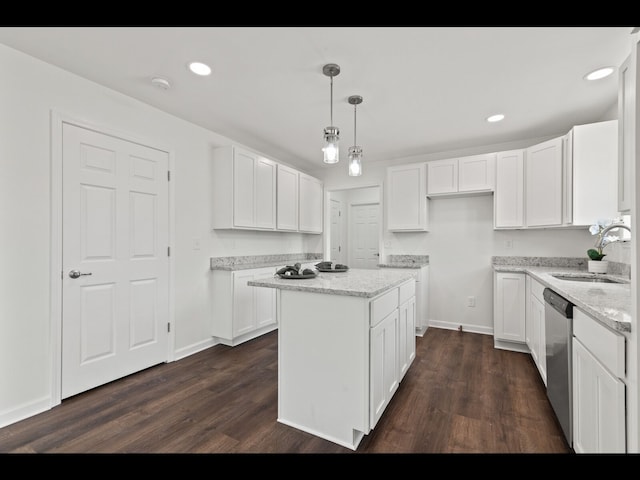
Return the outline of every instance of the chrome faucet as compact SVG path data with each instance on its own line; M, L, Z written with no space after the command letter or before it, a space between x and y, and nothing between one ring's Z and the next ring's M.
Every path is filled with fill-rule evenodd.
M630 227L623 223L615 223L609 225L602 230L599 238L596 244L596 248L602 248L604 247L603 243L605 239L608 232L617 228L621 228L625 229L631 233ZM609 242L606 244L617 242L628 242L628 239L623 239L619 238Z

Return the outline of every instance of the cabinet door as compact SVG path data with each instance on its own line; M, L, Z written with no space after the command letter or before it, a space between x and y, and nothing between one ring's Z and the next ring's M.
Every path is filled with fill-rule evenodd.
M276 289L257 287L248 287L253 288L254 292L255 316L255 326L258 328L277 323L276 310ZM253 279L272 278L275 270L270 268L258 273L253 274Z
M490 191L494 190L494 185L496 154L492 153L459 158L458 161L458 192L486 191Z
M256 325L255 320L255 308L254 291L257 287L248 286L246 283L254 278L254 272L250 271L235 271L233 275L233 336L235 337L249 332L255 329Z
M398 311L399 315L398 330L398 351L399 369L398 376L400 382L403 378L415 357L416 340L415 337L415 327L416 299L413 297L407 301L400 305Z
M534 360L544 384L546 385L546 355L545 322L545 308L542 302L532 295L531 299L532 305L531 305L533 317L533 326L532 336L533 350L535 354Z
M370 330L370 429L374 428L389 402L398 387L398 339L397 335L399 316L397 308Z
M563 148L562 136L528 148L526 151L525 166L525 221L527 226L558 226L562 224L563 198L563 189L562 154Z
M515 342L526 343L525 330L525 280L526 274L518 273L495 272L494 314L494 335L495 339Z
M428 195L439 194L454 193L458 191L458 159L444 159L446 160L431 161L427 162L427 191Z
M387 182L385 191L387 210L387 228L391 231L428 231L426 187L426 168L425 163L387 168Z
M633 131L635 99L635 71L632 67L631 56L628 56L619 69L618 93L618 210L622 213L629 213L631 208L631 195L632 191L631 174L631 164L633 160L633 143L635 136Z
M496 157L495 181L494 204L494 228L520 228L524 226L524 150L513 150L511 151L499 152Z
M299 172L283 165L278 165L277 170L277 230L298 231L298 213L299 191L298 178Z
M249 152L234 147L233 172L233 216L234 226L251 228L255 226L254 208L255 202L255 184L254 171L257 160L257 156ZM223 208L223 205L218 208Z
M323 185L321 181L313 177L300 173L299 176L299 229L301 232L314 233L322 233L323 229Z
M625 396L625 386L623 382L611 374L584 346L581 342L574 337L573 342L573 448L578 453L626 453Z
M254 225L256 228L275 229L276 225L276 164L269 160L260 157L256 159L255 167L254 194Z

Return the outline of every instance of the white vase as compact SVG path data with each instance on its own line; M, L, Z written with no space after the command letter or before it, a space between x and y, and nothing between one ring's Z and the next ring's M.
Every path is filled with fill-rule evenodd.
M588 263L588 271L592 273L607 273L608 269L608 261L602 260L601 261L589 260Z

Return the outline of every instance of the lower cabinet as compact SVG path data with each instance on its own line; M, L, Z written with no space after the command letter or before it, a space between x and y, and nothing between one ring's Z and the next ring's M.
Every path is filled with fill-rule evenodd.
M371 328L370 335L370 392L371 410L370 427L374 428L399 385L398 364L398 310L394 310L376 325Z
M626 453L626 437L625 384L623 380L625 376L625 337L609 329L578 309L574 308L572 353L573 373L573 448L576 453Z
M370 324L370 429L374 428L415 358L416 350L415 321L415 308L416 304L415 293L416 281L410 280L371 301Z
M246 285L248 281L273 276L278 267L262 267L264 268L231 271L213 270L212 290L213 300L212 323L212 336L222 344L234 346L273 330L277 328L276 305L276 293L274 289L260 288Z
M526 297L527 299L526 324L526 342L531 354L533 360L545 385L547 384L546 373L546 351L545 328L545 307L543 295L544 286L536 280L527 275L526 281L527 285Z
M526 273L494 272L494 347L529 352L526 343L526 326L525 322L526 312L525 297Z

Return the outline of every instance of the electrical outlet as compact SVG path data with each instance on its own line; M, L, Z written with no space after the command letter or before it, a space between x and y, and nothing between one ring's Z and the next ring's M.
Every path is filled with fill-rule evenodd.
M200 250L201 246L201 241L199 237L194 237L192 240L192 246L193 250Z
M470 307L475 307L475 297L473 296L469 296L467 299L467 306Z
M504 243L505 249L512 249L513 247L513 240L509 239L506 239Z

